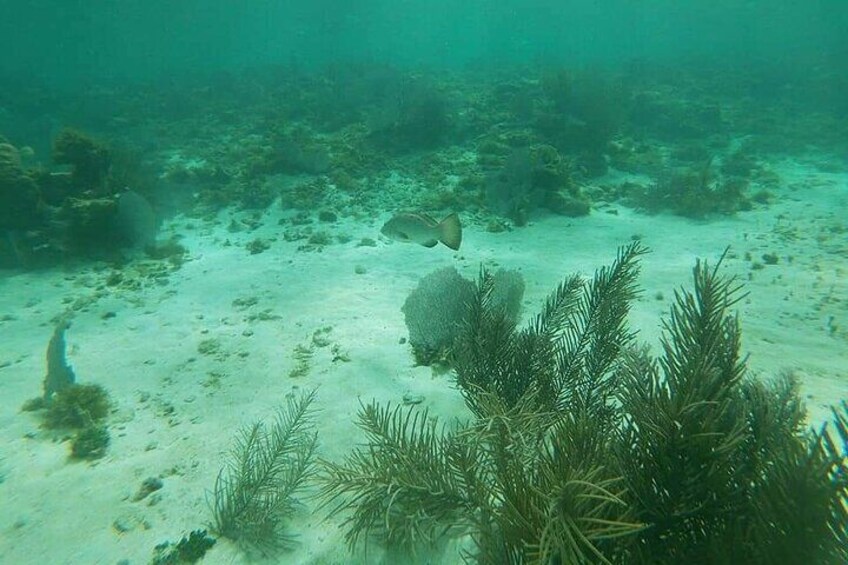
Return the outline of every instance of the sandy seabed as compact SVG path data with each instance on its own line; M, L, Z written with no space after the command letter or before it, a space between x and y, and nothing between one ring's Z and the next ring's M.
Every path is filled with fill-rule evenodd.
M206 498L237 430L244 424L271 417L292 390L317 388L318 429L323 459L339 459L362 437L353 422L361 401L401 402L405 395L420 398L433 414L449 418L468 415L449 377L413 365L400 306L421 277L440 267L455 265L467 278L475 278L481 264L521 270L526 282L524 314L535 313L548 293L570 273L588 274L614 259L617 247L638 236L652 251L641 260L641 296L633 304L630 320L641 340L657 345L661 321L677 288L691 285L691 270L697 258L714 261L730 246L723 272L738 275L749 293L739 307L750 372L765 379L789 370L800 376L812 425L827 420L830 406L848 394L848 175L819 172L811 162L772 164L784 182L769 207L707 222L667 215L646 216L615 205L598 208L587 218L540 217L524 228L493 235L470 222L460 252L395 243L378 238L381 216L366 224L342 220L327 229L351 238L310 253L281 238L280 207L271 207L257 231L229 234L227 213L211 224L176 217L163 228L163 237L179 232L189 252L187 262L160 284L149 283L134 291L102 284L111 267L0 274L0 564L149 563L155 545L206 526L211 518ZM40 394L53 318L75 303L80 306L67 333L69 359L80 383L97 383L107 388L115 407L107 422L113 438L105 457L92 463L70 461L68 445L42 430L37 415L19 411L25 401ZM396 563L373 544L351 556L344 544L341 517L313 511L311 502L291 520L291 531L299 536L297 547L268 563ZM229 542L220 539L203 563L240 563L248 560ZM164 487L143 501L132 501L144 478L161 476ZM298 345L314 350L305 376L292 378ZM451 545L423 559L432 563L460 562ZM243 245L254 238L275 239L267 251L251 256ZM376 246L358 246L364 236L377 240ZM764 264L763 254L775 254L777 264Z

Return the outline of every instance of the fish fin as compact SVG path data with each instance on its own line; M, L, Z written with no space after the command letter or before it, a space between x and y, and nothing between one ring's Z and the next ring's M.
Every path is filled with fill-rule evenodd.
M439 223L431 216L422 212L412 214L410 215L416 216L427 224L431 227L436 227Z
M462 227L458 215L453 213L442 220L439 225L440 241L448 247L454 250L459 250L462 240Z
M439 241L434 239L433 240L429 240L420 244L422 245L429 248L433 247L437 245Z

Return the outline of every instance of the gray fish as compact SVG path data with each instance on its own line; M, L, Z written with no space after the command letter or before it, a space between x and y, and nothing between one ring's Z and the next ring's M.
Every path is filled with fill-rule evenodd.
M142 248L156 244L157 223L154 211L147 199L128 188L118 196L118 205L116 219L116 228L130 246Z
M462 236L462 228L458 215L454 213L448 216L439 222L424 214L418 213L399 213L384 224L381 230L382 234L397 241L417 243L427 247L434 247L440 242L454 250L458 250L461 244Z

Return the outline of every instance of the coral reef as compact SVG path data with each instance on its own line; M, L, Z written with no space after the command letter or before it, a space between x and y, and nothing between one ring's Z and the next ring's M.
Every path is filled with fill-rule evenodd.
M116 247L116 241L121 240L113 228L114 221L118 213L118 203L115 197L68 197L56 214L56 219L64 228L60 235L62 248L73 254L83 254L96 255L100 252L106 252Z
M607 171L607 165L603 157L613 136L624 127L629 97L627 90L621 81L586 72L577 73L559 70L541 75L541 86L545 103L536 110L533 126L545 141L564 153L575 157L580 168L590 177L600 176Z
M825 112L802 111L795 94L809 88L813 96L821 96L822 75L766 101L739 95L759 89L756 74L688 70L682 73L642 62L613 70L520 66L493 72L459 71L452 73L414 72L373 64L286 73L245 71L246 81L177 82L164 89L121 89L97 94L97 104L81 95L66 104L91 110L101 103L116 109L116 122L85 111L87 131L64 129L54 140L54 161L64 169L39 164L5 142L0 150L0 229L0 265L28 267L55 263L65 258L119 259L126 236L113 222L99 242L92 236L121 210L109 204L127 186L146 199L161 218L163 208L212 220L226 206L261 211L280 198L284 206L315 214L320 208L333 208L340 217L358 217L366 209L378 212L401 209L463 210L496 230L525 223L541 210L573 217L590 213L595 200L621 198L620 203L651 212L662 210L704 219L768 202L775 178L762 164L768 155L785 154L787 145L843 148L846 127L836 114L845 106L829 102ZM650 179L631 179L610 190L609 178L593 180L610 168L648 175Z
M672 171L658 178L655 183L646 188L639 188L630 195L637 206L651 213L668 210L675 214L692 218L703 218L713 215L725 215L752 209L752 202L745 193L748 183L746 179L734 176L719 176L715 174L711 158L699 166Z
M486 181L486 203L491 210L510 219L518 225L524 225L532 211L540 206L553 212L569 216L579 216L588 214L590 210L589 202L581 195L578 187L572 180L569 162L561 156L555 148L549 145L536 145L512 150L507 156L502 167L490 173Z
M325 173L329 171L331 164L330 156L326 147L309 131L303 127L274 131L271 138L271 150L260 170L270 173L298 174L303 173L314 175Z
M396 85L394 89L389 90L383 104L372 109L367 122L369 126L369 138L378 148L395 153L403 153L435 148L448 140L452 129L448 100L435 86L424 81L409 78Z
M39 224L41 220L40 205L41 195L38 187L32 177L23 168L19 150L0 136L0 233L12 230L26 230Z
M100 258L117 256L122 248L150 244L156 228L155 215L148 199L138 191L152 191L150 172L141 164L139 155L128 151L117 151L118 159L113 159L113 151L76 130L63 130L54 140L54 159L56 163L71 166L71 172L55 172L42 167L25 170L18 149L0 138L0 253L0 266L23 267L30 268L50 265L69 258L83 256ZM137 190L125 190L130 182Z
M109 186L108 180L111 164L111 155L108 148L80 131L72 129L66 129L61 131L53 141L53 159L56 164L70 165L72 169L72 181L75 192L91 191L100 194L110 194L113 187Z

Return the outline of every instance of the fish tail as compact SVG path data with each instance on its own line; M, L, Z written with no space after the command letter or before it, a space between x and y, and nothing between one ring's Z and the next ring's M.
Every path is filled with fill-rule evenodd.
M448 247L454 250L459 250L462 239L462 227L458 215L453 213L442 220L439 225L439 240Z

